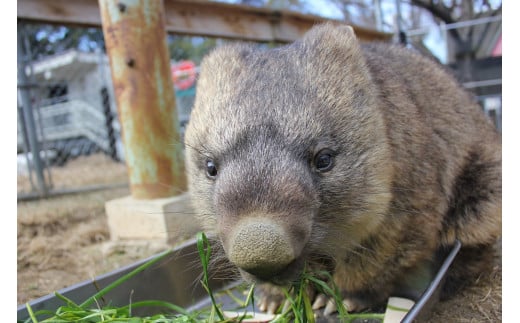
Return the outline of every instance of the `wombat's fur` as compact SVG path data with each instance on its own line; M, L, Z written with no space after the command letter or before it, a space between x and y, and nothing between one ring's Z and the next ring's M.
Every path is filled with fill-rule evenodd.
M398 294L417 287L415 281L426 272L429 279L437 250L450 247L457 238L464 245L449 281L455 281L462 277L461 273L477 273L486 259L482 257L501 234L501 139L491 123L471 97L441 67L409 50L384 44L360 45L350 27L325 24L311 29L301 41L272 50L259 50L251 46L226 46L214 50L202 63L195 104L185 135L187 168L191 194L205 229L216 234L230 261L238 267L245 278L282 285L297 279L304 266L330 270L351 311L380 304L393 294Z

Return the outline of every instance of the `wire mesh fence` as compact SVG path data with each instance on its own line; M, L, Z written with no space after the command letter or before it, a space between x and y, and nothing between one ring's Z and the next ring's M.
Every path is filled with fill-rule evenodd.
M19 199L40 197L67 192L74 192L112 186L128 185L128 179L113 86L111 81L109 61L105 51L102 30L98 28L83 28L43 24L18 23L18 64L17 163L18 186L17 190ZM177 106L182 130L187 122L194 96L194 84L190 84L187 88L178 91Z

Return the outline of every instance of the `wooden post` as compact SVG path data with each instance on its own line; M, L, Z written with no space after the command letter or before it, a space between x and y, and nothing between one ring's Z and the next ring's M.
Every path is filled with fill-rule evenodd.
M170 62L166 39L164 8L162 0L147 1L143 0L99 0L102 24L108 56L110 60L111 72L122 130L123 141L132 197L136 199L152 199L170 197L186 191L186 181L182 145L180 141L178 118L176 110L174 91L170 70Z

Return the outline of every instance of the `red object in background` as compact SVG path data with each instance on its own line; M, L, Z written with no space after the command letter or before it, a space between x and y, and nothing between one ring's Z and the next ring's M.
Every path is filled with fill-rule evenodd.
M194 62L188 60L186 61L182 61L177 64L173 65L171 68L172 77L174 85L177 89L181 90L185 90L193 86L195 82L196 78L196 66Z
M495 45L494 49L493 47L492 56L494 57L498 56L502 56L502 37L500 34L500 37Z

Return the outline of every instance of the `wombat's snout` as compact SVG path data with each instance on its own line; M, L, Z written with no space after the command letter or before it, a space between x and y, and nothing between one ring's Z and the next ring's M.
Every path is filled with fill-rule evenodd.
M287 233L282 226L269 219L263 218L254 218L252 219L245 219L236 225L227 241L227 253L230 261L243 270L263 280L268 280L286 267L297 257L299 252L292 245Z

